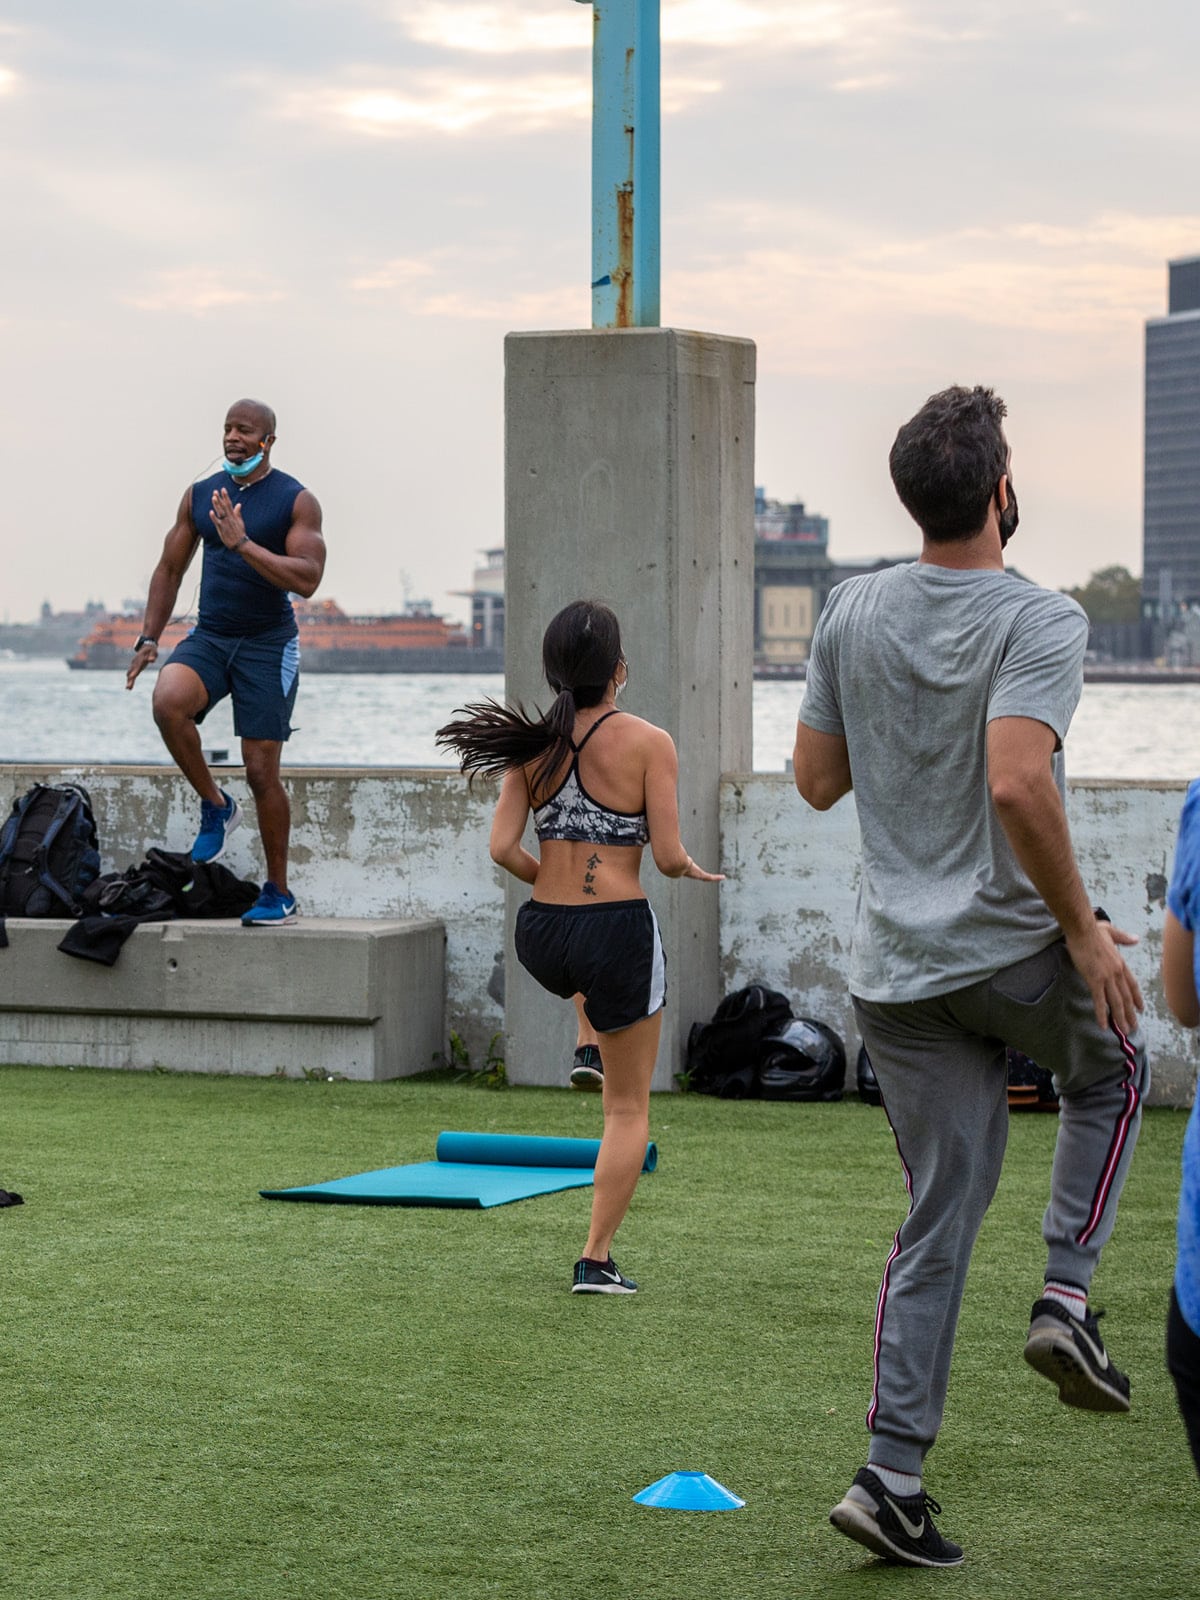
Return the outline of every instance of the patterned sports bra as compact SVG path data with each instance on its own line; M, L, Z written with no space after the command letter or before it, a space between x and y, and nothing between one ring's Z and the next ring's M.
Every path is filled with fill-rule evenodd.
M603 722L618 712L614 709L597 720L577 747L572 743L574 757L560 786L542 805L534 809L535 831L539 842L558 840L585 842L601 845L644 846L650 841L646 812L630 813L618 812L602 805L587 793L582 784L579 772L579 755L587 742Z

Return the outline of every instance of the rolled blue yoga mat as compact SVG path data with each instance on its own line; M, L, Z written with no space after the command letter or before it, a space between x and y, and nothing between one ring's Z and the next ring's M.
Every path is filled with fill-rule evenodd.
M442 1131L437 1138L435 1150L437 1161L447 1163L536 1168L594 1169L601 1141L589 1139ZM642 1167L642 1172L654 1172L657 1162L657 1147L650 1141Z
M436 1161L375 1170L317 1184L278 1190L260 1190L264 1198L315 1202L472 1208L487 1208L540 1194L591 1185L600 1145L600 1140L442 1131L436 1142ZM657 1164L657 1145L648 1143L642 1169L653 1173Z

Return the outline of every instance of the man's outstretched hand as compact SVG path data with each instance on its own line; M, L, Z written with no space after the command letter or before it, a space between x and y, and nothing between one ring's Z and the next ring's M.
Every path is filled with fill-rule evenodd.
M1145 1007L1140 987L1117 947L1138 944L1136 937L1115 927L1111 922L1097 920L1081 935L1067 937L1067 949L1073 963L1091 991L1096 1016L1101 1027L1107 1028L1111 1022L1122 1034L1133 1034L1138 1024L1138 1013Z
M127 669L126 690L132 689L138 677L145 668L156 660L158 655L158 646L152 642L146 642L134 654Z

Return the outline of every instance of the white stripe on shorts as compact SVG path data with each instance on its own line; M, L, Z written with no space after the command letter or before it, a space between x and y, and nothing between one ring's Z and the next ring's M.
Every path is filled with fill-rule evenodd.
M647 902L653 930L653 957L649 993L649 1003L646 1015L651 1016L663 1007L665 1000L665 957L659 927L653 911Z

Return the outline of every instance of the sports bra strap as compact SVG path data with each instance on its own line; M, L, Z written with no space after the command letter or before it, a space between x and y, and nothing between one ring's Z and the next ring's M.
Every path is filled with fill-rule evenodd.
M578 745L571 744L577 756L600 725L614 715L619 713L620 708L614 708L606 713L593 724Z

